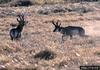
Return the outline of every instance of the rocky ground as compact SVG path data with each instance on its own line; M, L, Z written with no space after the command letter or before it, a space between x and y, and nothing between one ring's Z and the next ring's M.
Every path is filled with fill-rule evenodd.
M82 65L100 65L100 26L99 28L100 22L100 4L97 2L93 2L95 3L89 2L91 3L85 3L81 4L77 3L73 4L69 3L70 4L64 4L46 5L40 6L36 5L27 7L0 7L0 70L79 70L79 67ZM65 40L62 44L61 40L61 36L63 36L59 33L54 33L53 31L54 27L51 22L53 20L55 21L60 20L61 22L61 26L65 27L66 26L72 25L73 26L80 26L84 28L86 33L87 37L82 38L80 37L76 37L71 40L69 38L65 38ZM15 27L18 23L16 19L19 13L24 13L25 17L25 18L28 22L24 28L22 32L22 36L20 40L15 41L11 41L9 34L9 32L12 27L12 25L15 25Z

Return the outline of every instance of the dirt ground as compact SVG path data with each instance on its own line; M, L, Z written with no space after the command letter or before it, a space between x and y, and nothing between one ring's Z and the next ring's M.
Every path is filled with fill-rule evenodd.
M63 4L53 6L49 5L39 6L36 5L27 7L0 7L0 70L2 69L7 70L80 70L79 68L80 66L89 65L100 65L100 5L96 3L83 4L86 8L90 8L94 11L90 11L86 13L82 13L75 11L69 12L67 11L63 12L61 11L56 13L51 11L49 11L49 14L42 14L38 12L42 10L46 11L44 9L44 8L47 10L52 10L53 8L58 6L64 8L68 8L72 6L73 9L73 7L77 7L80 5L77 3L73 4L67 4L63 5ZM61 26L65 27L70 25L75 26L79 26L84 28L85 30L85 32L88 37L80 38L82 37L76 37L71 40L69 38L65 38L65 40L62 44L61 39L62 34L55 32L53 32L54 27L51 22L53 20L55 21L60 20L61 22ZM24 28L22 32L22 36L20 40L11 41L9 34L10 29L14 28L10 25L15 24L17 25L18 23L16 19L17 17L16 15L20 13L24 13L25 14L25 18L28 22ZM34 58L35 55L40 52L45 51L49 51L54 53L54 58L52 59L46 60L44 59Z

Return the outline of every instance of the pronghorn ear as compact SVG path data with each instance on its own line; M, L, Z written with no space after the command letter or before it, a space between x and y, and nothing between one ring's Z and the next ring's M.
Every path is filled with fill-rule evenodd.
M57 26L60 26L61 25L61 22L60 21L59 19L56 23ZM60 22L60 24L58 24L59 22Z
M17 15L20 20L21 20L21 15L19 14Z
M21 15L21 20L25 21L24 20L24 14Z
M61 23L61 21L59 25L60 27Z
M20 21L17 17L17 21L20 22Z
M56 23L55 25L54 20L51 21L54 26L56 26Z
M58 26L59 19L58 21L57 19L56 25Z
M24 21L24 14L19 14L17 15L20 20L20 21Z

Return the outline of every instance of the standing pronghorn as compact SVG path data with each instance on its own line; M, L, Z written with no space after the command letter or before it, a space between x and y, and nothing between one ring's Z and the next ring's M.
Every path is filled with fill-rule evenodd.
M22 13L20 16L19 14L17 20L19 24L18 25L16 28L12 28L10 31L10 34L11 40L17 39L21 37L21 33L25 24L26 24L26 22L24 18L24 15Z
M62 36L62 40L64 40L63 37L66 36L70 36L70 39L72 39L74 35L85 36L85 31L82 27L74 26L62 27L60 26L61 24L62 23L58 24L59 21L58 20L55 24L53 20L52 23L55 27L56 28L52 31L55 32L59 32L63 34Z

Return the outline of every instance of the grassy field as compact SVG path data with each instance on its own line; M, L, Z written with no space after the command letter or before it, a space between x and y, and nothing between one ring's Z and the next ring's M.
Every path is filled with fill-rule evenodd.
M90 2L92 3L83 4L83 7L82 5L78 3L70 4L64 4L46 5L42 6L38 5L35 5L27 7L0 7L0 69L11 70L79 70L79 66L84 65L100 65L100 26L99 28L100 22L100 7L99 3L95 2L95 3ZM82 37L76 37L71 40L69 38L65 38L65 40L62 44L61 39L62 34L53 32L54 27L51 22L53 20L55 21L60 20L61 22L61 26L65 27L66 26L72 25L73 26L79 26L84 28L86 33L87 36L88 34L88 37L80 38ZM22 36L20 40L16 41L11 41L9 34L10 29L12 29L12 24L18 24L17 19L16 21L18 13L23 13L25 14L25 18L28 22L26 26L24 28L22 32ZM50 53L50 56L46 57L48 58L47 60L45 56L44 54L49 53ZM42 4L44 0L42 0L38 2ZM55 0L57 2L62 0ZM41 54L42 56L43 54L44 58L42 58ZM52 0L48 0L51 2L52 2ZM37 1L39 0L35 0Z
M41 4L41 5L46 3L49 4L62 3L66 1L63 0L27 0L35 4ZM0 0L0 2L1 4L6 3L17 1L15 2L20 1L22 0L1 0ZM23 0L24 1L26 0Z
M16 4L20 1L29 1L33 4L43 5L46 4L54 4L61 3L59 4L64 3L78 3L82 1L80 0L0 0L0 4L5 4L10 3L14 4L15 3ZM89 0L91 1L88 0L87 1L88 2L92 2L90 1L94 2L97 0ZM86 0L84 1L85 3L86 1ZM98 0L98 1L99 1L100 0Z

